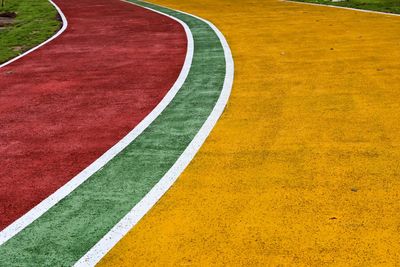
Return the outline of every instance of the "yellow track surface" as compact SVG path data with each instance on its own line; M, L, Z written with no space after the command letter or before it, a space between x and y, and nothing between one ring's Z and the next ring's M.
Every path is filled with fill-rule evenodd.
M255 265L393 265L400 260L400 18L381 15L270 0L157 0L152 2L191 13L212 21L225 35L232 49L235 62L235 83L228 108L198 155L173 187L141 222L101 261L100 265L209 265L214 264Z

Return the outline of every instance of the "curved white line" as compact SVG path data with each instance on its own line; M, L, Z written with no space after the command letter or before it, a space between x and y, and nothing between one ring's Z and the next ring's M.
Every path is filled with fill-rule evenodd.
M185 60L180 74L172 87L157 106L131 131L122 139L99 158L51 195L45 199L21 217L0 232L0 246L6 242L17 234L55 205L83 183L91 176L100 169L124 149L140 135L162 112L169 104L183 85L188 75L192 62L194 50L194 43L192 34L188 26L175 18L166 14L160 13L165 16L169 17L182 25L185 31L187 39L187 48Z
M52 0L48 0L55 8L60 16L62 20L62 26L60 30L54 35L42 43L37 46L10 60L2 64L0 64L0 68L2 68L12 63L29 54L43 46L50 42L59 36L66 30L68 26L68 22L65 16L61 10Z
M115 226L74 265L75 267L90 266L94 266L129 232L158 201L174 183L192 160L199 150L214 127L224 110L229 98L233 84L234 72L234 63L230 48L223 34L210 22L198 17L181 11L175 10L179 12L196 18L208 24L214 31L217 35L223 47L226 61L226 73L223 88L215 106L204 124L191 142L175 163L161 179L146 195L143 199L135 205L131 211L118 222ZM152 11L159 12L157 10Z
M328 7L340 9L355 11L367 13L377 14L381 15L396 16L400 16L400 14L393 13L383 12L378 11L361 9L355 8L347 7L332 5L315 3L303 2L287 0L281 0L281 2L296 3L300 4L317 6Z

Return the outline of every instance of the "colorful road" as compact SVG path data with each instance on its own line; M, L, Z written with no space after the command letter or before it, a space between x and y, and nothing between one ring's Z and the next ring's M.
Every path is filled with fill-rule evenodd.
M235 80L232 93L227 109L203 147L175 185L130 233L105 257L100 266L198 265L203 266L215 265L270 266L284 265L315 266L331 265L342 266L394 266L400 262L400 204L399 200L400 116L400 49L400 18L272 0L259 1L245 0L189 0L153 0L158 4L194 14L211 21L224 33L231 48L235 64Z
M85 120L73 133L80 138L86 131L108 135L110 127L123 128L124 132L94 144L84 140L76 149L76 153L104 145L102 153L130 131L137 128L168 98L167 103L137 136L124 143L126 147L55 206L49 206L45 213L27 227L5 238L0 232L0 266L44 266L93 265L101 259L100 266L202 265L334 265L357 266L397 265L400 253L400 204L398 200L400 189L398 161L399 156L400 82L399 17L372 14L273 0L258 1L240 0L151 0L170 9L134 0L132 4L116 1L56 1L68 18L80 14L72 11L79 6L85 11L75 25L49 45L10 66L29 69L29 63L42 53L50 53L55 44L70 34L71 40L81 40L82 33L73 35L73 31L87 19L99 29L82 40L101 46L95 54L109 48L103 42L92 41L93 35L112 34L108 27L118 21L117 29L133 32L113 41L125 49L111 49L103 54L115 52L109 59L120 57L124 64L102 65L103 79L82 78L85 83L101 80L84 88L93 93L71 100L68 91L75 89L74 97L81 90L71 75L34 97L45 97L51 88L66 85L56 93L63 94L62 101L95 106L95 110L86 108L96 119L101 113L109 119L108 124L92 126ZM75 55L67 44L57 54L71 59L69 67L86 63L88 48ZM230 92L233 67L228 46L219 30L224 34L231 48L235 65L235 81L227 108L197 155L192 159L220 116ZM132 106L148 90L139 91L143 83L152 83L143 102L153 99L147 110L138 109L142 117L128 117L139 112ZM106 87L110 71L118 67L112 80L133 95L127 100L115 91L117 86ZM52 115L54 97L33 106L46 111L38 122ZM106 28L96 23L99 15L87 16L98 8L111 16ZM118 106L124 100L123 108L105 115L104 106ZM58 124L61 132L70 126L67 117ZM213 22L218 28L199 18L173 10L182 10ZM63 64L52 70L62 76L67 67ZM58 149L68 156L71 151L59 141ZM52 74L37 68L38 77ZM77 122L87 117L75 111ZM73 108L68 105L54 120ZM105 96L98 106L91 101L100 97ZM148 76L144 76L149 65L155 69ZM125 67L138 73L124 75ZM174 182L174 186L147 212ZM74 176L67 176L53 191ZM18 188L18 183L7 182L10 188ZM0 68L1 75L15 74ZM39 114L37 109L23 116ZM132 44L127 45L126 36L132 38ZM139 49L133 44L140 37ZM78 153L72 166L82 157ZM34 141L39 151L43 145ZM47 68L52 68L47 58ZM121 15L127 19L115 19Z
M181 74L187 72L182 83L159 115L121 152L73 191L24 229L14 233L6 228L2 233L3 244L0 248L0 265L14 266L29 265L37 266L41 265L62 266L74 264L89 251L104 236L128 214L142 204L143 200L157 201L162 194L156 198L148 197L161 188L166 191L169 186L161 186L172 182L189 162L209 133L221 114L229 96L233 75L233 67L231 61L226 57L230 55L227 45L221 41L221 36L212 26L197 18L168 10L161 10L165 13L177 17L186 34L184 42L168 44L174 47L184 43L189 44ZM152 14L143 17L161 16L155 12L129 3L136 9L128 14L134 18L141 13ZM137 23L146 29L152 23L139 16ZM141 43L147 47L165 48L149 40L147 44ZM171 19L164 15L163 19L159 19L154 25L159 25ZM176 83L161 102L170 97L170 92L176 89ZM156 77L153 71L152 77L143 77L153 81ZM140 86L141 80L135 79L135 86ZM144 61L140 62L145 66L151 62ZM167 23L165 36L169 36ZM175 77L179 83L182 76ZM161 81L171 86L161 77ZM160 64L165 61L158 59ZM120 115L114 112L113 116Z

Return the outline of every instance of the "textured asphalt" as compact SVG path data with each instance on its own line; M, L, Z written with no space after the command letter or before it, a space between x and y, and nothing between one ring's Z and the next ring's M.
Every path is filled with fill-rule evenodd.
M118 0L55 0L56 4L62 9L68 21L68 29L54 40L30 54L0 69L0 231L54 192L92 163L134 128L161 100L177 79L185 59L187 42L185 32L180 24L173 20L161 15Z

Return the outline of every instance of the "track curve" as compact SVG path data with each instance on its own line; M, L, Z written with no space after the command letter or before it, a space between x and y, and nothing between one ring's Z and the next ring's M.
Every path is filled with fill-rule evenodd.
M110 1L102 0L98 1L88 0L72 1L56 0L55 3L61 8L68 19L69 25L63 34L49 43L18 60L0 68L0 125L7 126L0 128L0 219L0 229L3 229L67 182L98 158L136 126L163 98L175 82L181 70L186 55L187 41L185 32L179 23L162 15L116 0Z

